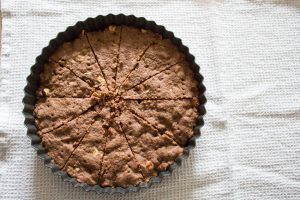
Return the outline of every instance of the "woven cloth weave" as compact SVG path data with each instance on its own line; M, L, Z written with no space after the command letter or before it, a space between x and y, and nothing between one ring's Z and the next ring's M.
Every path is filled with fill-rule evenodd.
M41 0L30 1L20 0L2 0L3 34L1 57L0 90L0 199L6 200L25 199L147 199L268 199L300 199L300 1L258 1L192 0L188 1L178 0L152 0L148 1L128 0L119 1ZM99 15L105 15L110 13L142 16L163 25L170 30L187 45L201 67L207 89L206 95L208 99L205 125L202 130L202 135L197 141L197 145L183 165L161 183L139 193L109 196L85 192L61 181L59 177L52 174L37 157L26 135L26 130L23 124L22 106L23 91L30 66L34 64L35 58L48 43L59 32L81 20Z

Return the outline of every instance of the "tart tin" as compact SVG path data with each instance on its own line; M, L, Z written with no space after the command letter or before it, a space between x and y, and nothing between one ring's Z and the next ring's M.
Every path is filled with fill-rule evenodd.
M184 45L182 43L180 39L175 37L173 33L165 29L165 27L157 24L153 21L149 21L142 17L136 17L133 15L127 15L121 14L117 15L109 14L105 16L100 15L94 18L89 18L84 21L77 22L74 26L70 26L63 32L58 33L56 37L50 41L47 47L43 48L41 54L36 59L35 63L31 68L31 72L27 79L27 84L24 90L25 95L23 99L24 108L22 113L25 117L24 123L27 128L27 136L30 138L32 147L37 151L38 157L42 159L45 165L50 168L53 173L61 177L64 182L69 182L75 187L80 187L87 191L94 191L99 194L102 193L107 193L111 194L118 193L136 192L143 188L149 188L152 184L161 182L164 176L169 176L172 172L172 171L181 165L183 159L187 158L191 149L195 147L195 141L200 135L200 127L204 125L203 116L206 112L204 105L206 103L206 99L204 93L206 89L202 82L203 82L203 78L199 71L199 67L195 62L194 56L189 53L189 49ZM55 52L57 48L65 42L70 42L84 30L87 31L94 31L104 29L110 25L124 25L151 30L162 35L165 38L170 38L175 45L186 55L186 58L190 65L198 82L198 87L200 92L199 99L200 104L198 108L199 114L197 121L197 125L194 130L194 135L188 142L188 143L184 149L183 155L179 156L171 166L166 171L161 171L157 177L152 177L148 183L143 183L137 186L130 186L126 188L118 187L102 187L98 185L91 186L85 183L79 183L74 177L70 177L67 173L59 169L57 165L52 162L52 158L48 156L46 151L41 142L41 139L37 133L37 128L35 125L35 119L33 113L36 100L35 93L39 86L39 77L50 55Z

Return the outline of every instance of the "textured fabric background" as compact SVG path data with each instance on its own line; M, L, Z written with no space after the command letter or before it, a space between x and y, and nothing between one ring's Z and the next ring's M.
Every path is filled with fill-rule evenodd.
M121 1L39 0L32 1L18 0L2 0L3 26L3 40L1 60L0 105L0 199L10 200L17 199L173 199L300 199L300 1L222 1L194 0L162 1L154 0L148 1L126 0ZM42 48L60 31L80 20L101 14L105 15L109 13L122 13L143 16L165 26L183 40L195 56L206 82L208 103L202 137L197 142L197 148L191 152L191 156L184 162L183 166L172 175L150 189L138 193L110 196L83 192L62 181L50 172L37 157L27 137L21 112L23 108L22 101L25 79L36 56L40 54Z

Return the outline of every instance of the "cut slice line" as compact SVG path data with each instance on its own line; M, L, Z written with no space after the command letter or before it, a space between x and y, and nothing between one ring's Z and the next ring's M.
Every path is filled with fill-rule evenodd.
M128 101L140 101L138 100L142 101L146 100L148 101L152 101L167 100L175 100L173 101L179 100L190 99L199 98L197 97L186 97L170 98L129 98L119 97L123 100Z
M161 131L150 123L150 122L143 117L141 116L131 109L127 109L127 110L136 116L144 121L154 129L161 135L160 131L161 133Z
M130 144L125 132L124 133L122 126L122 124L121 121L119 125L118 123L119 128L123 135L126 140L127 143L134 158L136 163L138 164L140 173L142 176L145 182L146 179L143 173L142 172L141 167L136 158L136 156Z
M141 54L137 60L137 61L134 66L126 76L125 78L119 86L118 86L117 90L123 86L123 85L129 77L137 68L139 63L144 56L151 46L155 45L156 43L153 42L149 44Z
M106 147L108 135L108 128L105 128L105 143L104 148L103 155L101 159L101 168L99 170L97 183L99 184L101 176L102 176L101 172L103 168L103 164L104 158L106 154Z
M105 131L105 140L103 152L103 155L101 159L101 166L98 173L97 184L99 185L100 180L101 176L105 173L105 171L102 175L101 172L103 168L103 164L104 158L106 154L106 150L108 135L108 130L110 127L110 123L112 116L111 112L108 120L109 125L104 127L103 127Z
M88 129L84 135L80 138L79 142L75 147L65 162L62 168L63 169L64 169L69 160L74 153L75 151L80 145L85 137L89 132L89 130L96 121L95 121L91 124L90 125Z
M92 51L92 52L97 63L101 72L106 84L106 86L109 92L109 89L106 76L102 68L102 66L101 66L97 56L95 53L94 49L91 44L87 34L86 33L85 31L84 34Z
M122 39L122 31L123 29L121 25L120 29L120 33L118 47L117 62L117 64L115 74L115 87L116 89L117 80L118 70L119 64L120 50Z
M95 105L97 103L95 103L93 104L85 110L84 111L80 113L76 116L70 119L56 127L48 131L40 133L43 135L51 132L58 129L59 128L68 123L72 121L77 119L77 118L91 110Z
M89 82L84 79L84 78L79 76L70 68L65 65L63 65L59 62L50 58L48 59L51 60L53 62L57 63L58 65L67 69L71 72L72 72L72 74L81 80L86 83L93 89L93 85ZM91 79L86 78L89 80Z
M130 111L135 113L158 129L163 135L167 135L175 141L179 145L183 147L187 145L188 141L196 134L195 129L197 125L199 113L199 101L198 97L193 99L173 100L149 101L124 101L125 107Z
M131 109L127 109L127 110L139 118L144 121L150 126L158 132L158 134L167 136L167 137L173 141L179 146L182 146L180 145L172 138L167 134L166 135L163 130L163 133L161 133L162 131L158 129L158 128L143 117L141 116Z
M183 61L180 61L176 63L171 65L164 69L150 76L146 79L133 86L128 89L124 91L119 95L121 95L130 90L142 84L148 80L158 75L158 74L162 74L161 73L170 69L178 64L182 62Z

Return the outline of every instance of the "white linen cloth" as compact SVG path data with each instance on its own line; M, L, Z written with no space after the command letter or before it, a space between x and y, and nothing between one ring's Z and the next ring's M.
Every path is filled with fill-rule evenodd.
M2 0L3 28L3 35L1 56L0 103L0 199L6 200L19 199L182 199L300 199L300 1L250 1L200 0L182 1L156 0L146 1L128 0L118 1L106 0L100 1L37 0L33 1L19 0ZM201 67L207 89L206 95L208 99L205 125L202 129L202 135L197 141L197 146L182 166L161 183L139 193L112 196L87 193L64 182L50 172L37 157L35 150L31 148L23 123L22 108L23 90L30 67L34 64L35 58L48 43L59 32L80 20L105 14L135 14L164 25L187 45Z

